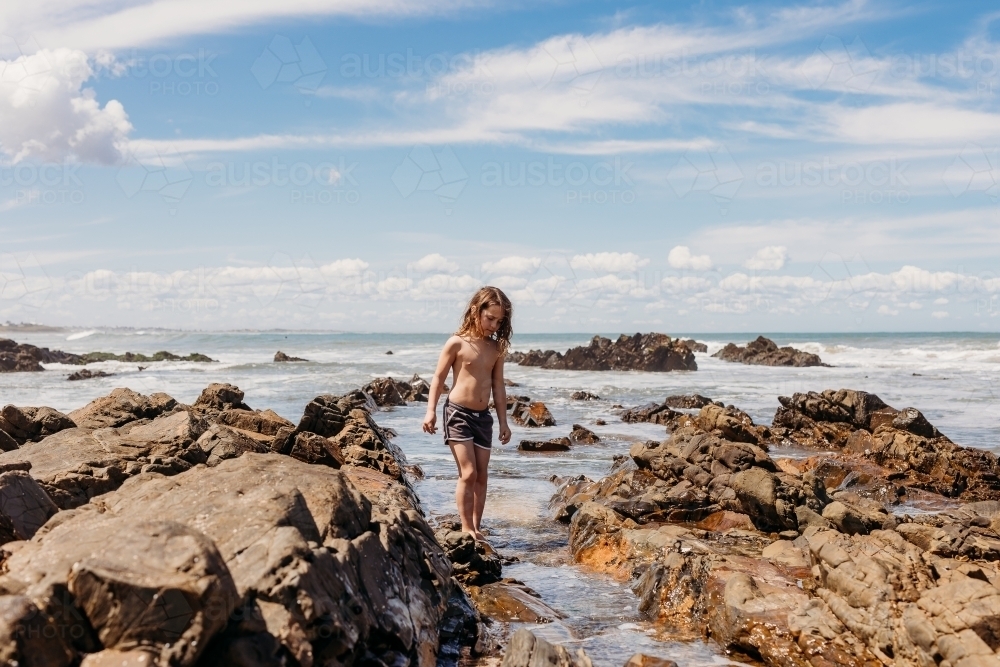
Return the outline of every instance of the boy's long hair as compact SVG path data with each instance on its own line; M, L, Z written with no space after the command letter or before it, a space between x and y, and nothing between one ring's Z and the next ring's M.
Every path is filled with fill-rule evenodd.
M491 339L497 342L500 354L505 355L509 348L512 335L512 306L510 300L500 289L490 286L483 286L471 298L463 316L460 326L455 335L462 337L487 338L481 327L480 316L482 310L494 305L500 306L504 313L497 330Z

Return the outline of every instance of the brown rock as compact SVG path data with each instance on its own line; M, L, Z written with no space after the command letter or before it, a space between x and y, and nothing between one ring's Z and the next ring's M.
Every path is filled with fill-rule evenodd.
M556 452L569 451L571 447L571 442L569 438L556 438L544 441L528 440L521 440L518 446L518 451L527 452Z
M73 364L80 363L80 356L46 348L41 348L28 344L17 344L14 340L0 338L0 372L38 372L43 371L42 363L56 363Z
M697 370L697 365L690 349L680 341L660 333L637 334L630 337L623 334L615 342L596 335L588 346L572 348L564 354L553 351L533 350L527 353L508 353L507 361L521 365L555 369L580 370L637 370L662 372L676 370Z
M237 429L227 427L220 424L213 424L197 439L197 445L207 457L205 462L210 468L225 460L238 457L248 452L265 453L271 450L269 446Z
M626 662L624 667L677 667L677 663L672 660L647 655L640 653L636 653Z
M721 403L713 401L707 397L697 394L692 394L688 395L672 395L667 397L663 404L672 408L699 409L711 404L714 404L723 407Z
M34 479L26 471L11 471L0 474L0 545L15 540L30 540L41 526L58 511L57 507Z
M83 369L67 376L67 381L78 381L88 379L114 376L115 374L99 370L95 371L87 369Z
M538 401L528 404L517 401L511 406L511 416L516 424L527 427L537 427L554 426L556 423L553 417L544 403Z
M693 339L687 339L680 341L693 352L707 353L708 349L706 344L698 342Z
M7 405L0 412L0 430L6 437L0 435L0 449L9 452L28 441L35 442L62 430L76 426L69 417L49 407L18 407L11 405Z
M564 616L541 600L537 593L521 582L511 579L505 579L501 581L480 586L468 586L467 589L470 597L480 614L493 620L508 623L550 623Z
M663 404L650 403L630 409L624 411L621 416L623 421L629 423L647 422L665 425L680 414Z
M277 363L300 362L306 362L309 360L306 359L288 355L280 351L277 351L274 356L273 362Z
M578 649L576 654L570 654L564 647L552 644L536 636L529 630L523 628L514 633L507 647L500 667L592 667L592 662L582 649Z
M501 559L486 542L478 542L468 533L459 531L460 524L452 524L444 527L436 532L435 537L444 550L452 564L454 576L461 582L470 586L482 586L500 581L502 570Z
M732 343L727 344L724 348L711 356L727 361L755 365L804 367L813 366L829 366L822 362L818 355L801 351L789 346L780 348L772 341L762 336L760 336L743 347L739 347Z
M340 468L345 462L345 457L335 441L312 433L305 432L295 435L294 443L289 455L303 462L320 465L325 465L335 468Z
M238 429L272 437L276 435L282 427L294 427L293 423L281 417L271 410L255 411L240 409L229 409L221 411L216 419L218 423Z
M399 382L390 377L377 378L362 388L362 391L370 395L379 407L396 406L406 405L406 401L405 396L410 392L410 386L404 382Z
M237 387L227 383L212 383L202 391L199 397L191 407L197 411L211 413L234 409L251 410L243 401L244 392Z
M584 400L582 401L600 400L600 397L598 395L585 391L576 391L571 394L571 400Z
M581 425L577 424L573 424L569 439L573 442L587 444L595 444L600 442L600 438L592 431Z
M31 667L69 667L77 658L78 654L70 639L72 630L84 631L80 627L57 620L38 609L29 597L18 595L0 595L0 665Z
M116 388L107 396L96 399L84 407L71 412L68 416L77 426L87 429L97 429L109 427L117 427L141 419L154 419L164 413L173 410L177 404L175 400L166 394L158 393L146 397L127 388Z

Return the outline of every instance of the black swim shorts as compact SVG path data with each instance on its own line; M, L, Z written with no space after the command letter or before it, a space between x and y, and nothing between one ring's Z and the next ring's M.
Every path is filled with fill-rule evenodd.
M493 417L488 409L477 411L452 402L446 396L443 409L443 434L446 444L450 441L459 442L472 441L475 446L487 449L492 449L492 435Z

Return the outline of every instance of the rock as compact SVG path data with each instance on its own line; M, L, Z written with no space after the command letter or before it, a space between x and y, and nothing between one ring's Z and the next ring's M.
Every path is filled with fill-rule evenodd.
M708 351L707 345L703 343L700 343L692 339L685 339L680 342L693 352L707 353Z
M82 662L80 667L151 667L157 663L153 653L142 649L123 651L112 649L107 649L96 653L87 655Z
M829 366L821 362L820 356L810 353L804 352L788 346L779 348L772 340L760 336L743 347L739 347L732 343L727 344L724 348L711 356L727 361L755 365L804 367L815 366Z
M84 629L72 623L66 623L64 619L57 619L41 611L28 596L0 594L0 665L30 667L68 667L78 659L77 649L73 646L71 637L79 638Z
M430 385L418 375L414 374L409 382L410 388L408 394L404 397L407 402L428 402L429 398ZM518 386L515 382L507 386Z
M115 376L115 374L99 370L97 371L92 371L88 369L83 369L67 376L67 381L76 381L95 378Z
M694 420L700 428L706 431L735 442L744 442L756 444L764 444L771 436L770 431L765 427L758 427L747 414L733 407L723 408L713 404L703 406Z
M515 423L521 426L530 427L537 427L554 426L556 423L553 417L544 403L536 401L529 404L516 401L511 408L511 416Z
M81 355L74 363L83 364L107 361L117 361L135 363L142 363L166 361L185 361L203 363L213 363L217 361L201 353L192 353L182 356L166 351L159 351L149 356L144 354L127 352L123 354L118 354L103 352L92 352Z
M224 627L239 598L232 575L214 543L200 532L183 524L167 521L137 522L119 518L86 527L88 534L72 531L72 521L64 523L47 536L47 540L75 541L80 559L73 563L67 579L67 587L97 633L105 649L130 649L138 645L153 655L155 665L193 665L213 635Z
M573 424L569 438L573 443L594 444L600 442L600 438L592 431L581 425L577 424Z
M168 664L190 665L203 649L209 664L276 664L279 652L301 665L319 665L336 657L343 665L370 661L428 667L435 664L444 637L445 619L451 617L448 633L467 625L468 612L452 612L455 599L465 599L452 577L450 565L406 487L372 470L355 469L366 496L344 472L279 455L249 453L211 467L198 467L178 476L140 475L86 508L65 512L8 557L0 581L0 591L28 597L48 615L60 614L66 601L78 603L86 624L102 637L77 653L91 653L103 660L98 648L151 652L176 655ZM239 661L256 654L258 663ZM166 643L169 632L182 638ZM232 578L227 589L223 566Z
M25 471L8 471L0 474L0 545L16 540L28 540L59 510L38 483Z
M57 363L72 364L79 363L79 357L76 355L46 348L41 348L28 344L18 344L11 339L0 338L0 372L38 372L43 371L42 363Z
M571 442L569 438L556 438L544 441L528 440L521 440L518 446L518 451L529 452L556 452L569 451L571 447Z
M236 408L234 409L226 409L219 413L216 419L218 423L246 432L257 434L272 439L281 428L294 427L293 423L281 417L271 410L257 411Z
M232 428L219 424L213 424L197 439L197 445L205 454L207 458L205 462L207 466L213 467L225 460L238 457L248 452L265 453L270 451L270 447L247 435L239 429Z
M640 653L636 653L626 662L624 667L678 667L676 662L672 660L647 655Z
M911 433L915 435L930 439L942 437L942 434L931 424L927 420L916 408L908 407L896 414L891 423L893 428Z
M510 387L515 387L520 386L518 383L511 380L507 378L505 378L504 382L505 386Z
M534 366L552 369L581 370L637 370L663 372L675 370L697 370L697 365L690 349L680 341L660 333L636 334L630 337L623 334L615 341L595 335L588 346L572 348L564 354L553 351L533 350L527 353L508 353L507 361L526 366Z
M335 452L339 450L343 457L343 465L371 468L397 481L403 482L403 468L406 464L406 458L401 449L392 443L387 433L375 423L370 414L362 409L353 409L347 416L344 427L339 433L331 438L331 457L336 458Z
M11 405L7 405L0 412L0 430L6 437L0 436L0 449L10 451L29 441L36 442L48 436L68 428L73 428L77 425L67 416L49 407L18 407Z
M644 405L626 410L621 415L623 421L629 423L647 422L665 425L680 414L663 404L649 403Z
M220 412L235 409L250 411L250 407L243 403L244 392L234 385L226 383L212 383L202 391L198 398L192 406L194 410L206 413Z
M552 622L564 617L560 613L542 601L537 593L522 583L513 579L503 579L503 580L481 586L467 586L469 596L480 614L492 620L507 623L533 623L538 624Z
M602 425L607 425L606 421L602 419L596 419L594 423L596 424L594 425L599 425L604 426Z
M752 518L756 526L762 530L772 530L776 531L796 528L795 504L782 496L780 483L775 475L759 467L752 467L733 475L730 484L745 513Z
M406 401L404 397L409 391L410 388L408 384L396 381L389 377L377 378L362 388L362 391L372 396L376 404L380 407L405 405Z
M306 359L288 355L280 351L277 351L274 356L273 362L277 363L300 362L306 362L309 360Z
M564 647L552 644L536 636L529 630L523 628L514 633L507 647L500 667L592 667L592 662L582 649L578 649L575 654L570 654Z
M518 403L522 403L526 404L531 402L531 398L529 396L525 395L508 394L506 397L506 408L509 413L512 410L514 405ZM495 405L491 401L490 405L495 410Z
M153 419L174 409L177 405L176 401L166 394L156 393L146 397L127 388L116 388L107 396L96 399L82 408L70 412L68 416L78 427L86 429L97 429L122 426L130 422L142 419Z
M598 395L585 391L576 391L571 394L571 400L584 400L582 401L600 400L600 397Z
M345 464L346 459L337 442L312 433L304 432L296 434L292 448L288 453L292 457L304 462L319 465L325 465L335 468L339 468Z
M688 395L675 395L669 396L665 399L664 403L667 407L689 409L699 409L708 405L714 404L720 407L724 407L720 402L716 402L704 396L697 394L692 394Z
M486 542L478 542L468 533L457 530L459 524L451 524L437 531L435 536L451 562L455 578L464 584L472 586L481 586L500 581L502 570L501 559Z

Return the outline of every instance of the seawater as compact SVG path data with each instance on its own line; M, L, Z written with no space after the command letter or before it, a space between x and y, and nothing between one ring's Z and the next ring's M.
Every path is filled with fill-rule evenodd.
M769 424L781 395L834 388L853 388L874 392L896 408L914 406L955 442L1000 453L1000 335L953 332L949 334L765 334L780 345L788 344L820 355L830 368L770 368L724 363L709 356L728 342L745 343L757 334L690 334L708 346L709 354L697 354L699 371L666 373L553 371L507 365L506 376L520 385L507 390L546 402L558 426L530 431L512 424L512 446L494 446L485 528L502 554L519 559L505 568L505 575L526 582L566 618L534 630L569 647L583 646L600 667L618 667L636 650L688 665L730 664L730 660L715 646L700 642L656 641L652 629L638 613L630 585L574 565L567 548L567 527L552 521L547 505L554 489L550 477L584 474L594 479L607 475L614 455L626 453L632 441L664 438L662 426L622 423L613 411L614 405L633 406L674 394L696 392L746 410L757 423ZM77 368L51 364L44 373L0 374L0 402L22 405L48 405L67 412L122 385L143 393L163 391L188 404L211 382L231 382L244 390L250 407L271 409L296 422L306 402L319 393L341 393L384 375L407 379L415 373L429 379L446 335L255 332L195 333L154 331L90 330L7 334L19 341L70 351L205 353L219 363L160 362L139 371L137 363L105 362L88 366L116 376L75 382L65 380ZM424 434L420 427L426 406L415 404L378 413L377 421L398 431L397 443L426 476L415 485L426 511L432 516L454 513L455 464L439 435ZM566 454L519 454L513 447L519 439L564 436L575 422L587 426L602 438L600 445L579 445ZM587 343L593 334L516 335L513 349L565 349ZM277 350L310 360L304 363L276 364L271 360ZM569 399L576 389L599 394L601 401L582 402Z

